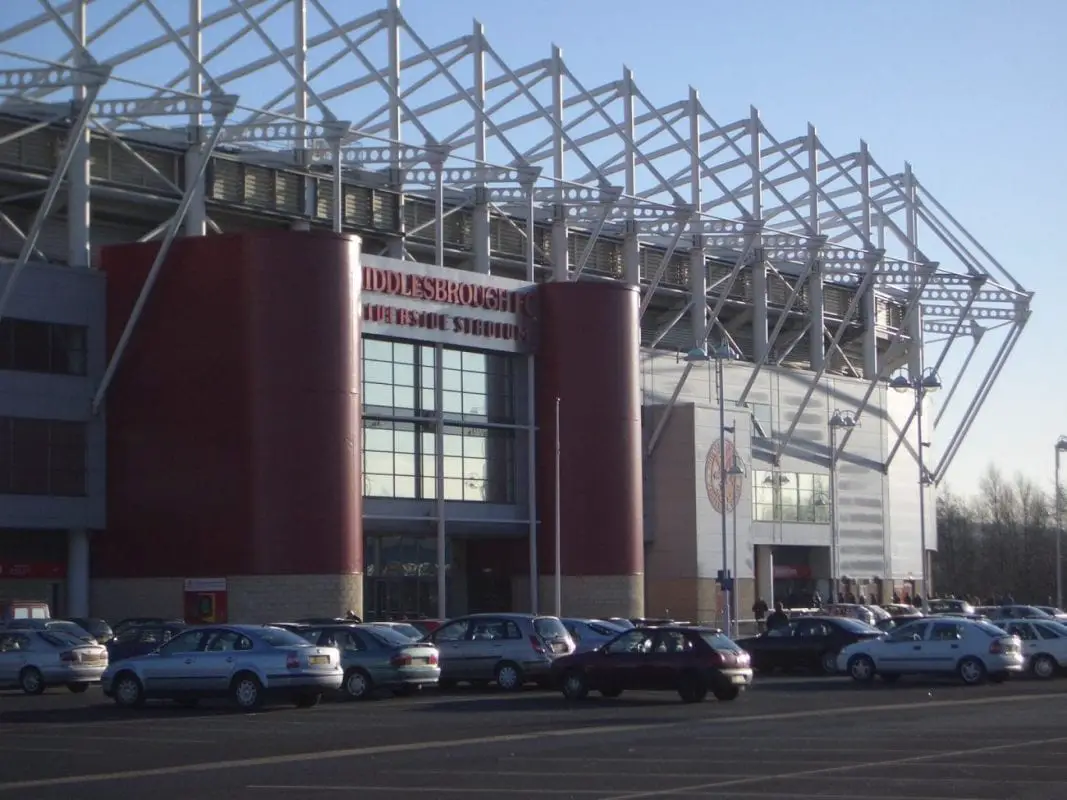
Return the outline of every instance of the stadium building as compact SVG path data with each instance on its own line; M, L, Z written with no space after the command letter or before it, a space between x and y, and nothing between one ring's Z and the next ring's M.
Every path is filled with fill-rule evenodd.
M883 169L861 141L853 153L831 155L814 129L778 138L752 113L720 124L694 90L674 102L644 96L630 71L601 86L583 86L555 47L529 66L506 65L478 24L463 38L432 46L407 23L396 0L358 19L345 0L102 3L70 0L53 15L26 7L0 21L0 434L0 598L44 598L69 616L179 615L259 621L323 613L454 615L472 610L554 610L557 586L568 615L660 615L721 621L731 596L743 616L756 598L920 590L936 540L933 496L1027 321L1031 297L956 220L910 170Z

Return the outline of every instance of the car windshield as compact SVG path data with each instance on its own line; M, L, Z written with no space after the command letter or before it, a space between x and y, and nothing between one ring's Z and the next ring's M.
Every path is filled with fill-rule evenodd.
M878 632L878 629L871 626L858 620L843 617L835 620L836 624L847 632L860 634L867 633Z
M59 622L49 622L46 626L46 630L54 632L62 632L81 639L87 638L91 638L90 634L78 625L72 622L61 621Z
M700 637L710 646L717 651L734 652L738 653L742 652L741 648L723 633L710 631L700 632Z
M276 647L308 646L309 642L304 638L284 629L272 627L263 627L258 633L258 638L265 643L271 646Z
M365 632L380 643L391 647L411 645L413 641L411 637L390 627L378 626L375 626L363 629Z
M533 620L535 632L544 640L563 640L567 639L568 635L567 631L561 620L555 617L540 617Z
M86 644L83 640L75 636L64 630L58 629L49 629L51 630L39 632L38 637L54 647L61 647L80 646Z
M1005 631L990 622L982 621L974 621L974 626L992 638L1002 637L1006 635Z
M609 623L597 622L589 622L588 625L589 629L595 633L602 636L614 636L622 632L624 629L618 626Z
M417 628L412 625L404 623L395 623L387 625L375 625L375 630L385 630L397 633L409 639L420 639L423 635Z

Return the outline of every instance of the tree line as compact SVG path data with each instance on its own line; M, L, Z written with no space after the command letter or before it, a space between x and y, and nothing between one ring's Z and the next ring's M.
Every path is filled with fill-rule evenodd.
M937 596L978 597L982 602L1010 595L1018 603L1051 604L1056 600L1056 521L1054 495L1023 475L1008 480L993 466L982 478L976 495L967 498L944 489L937 499L938 550L932 557L933 587Z

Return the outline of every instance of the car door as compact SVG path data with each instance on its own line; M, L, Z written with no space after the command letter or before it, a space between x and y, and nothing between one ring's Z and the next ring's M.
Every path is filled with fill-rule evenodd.
M1059 624L1040 621L1030 623L1038 636L1037 650L1053 656L1061 666L1067 665L1067 631Z
M946 620L933 622L929 627L926 640L922 643L921 656L924 671L937 672L950 672L955 670L964 653L964 633L961 623Z
M649 657L653 648L653 634L647 629L636 628L621 635L601 649L602 658L598 659L594 669L593 682L599 688L620 690L645 688L650 678L647 670L650 664Z
M470 621L465 618L446 623L434 631L429 638L438 649L442 681L471 680L469 666L466 662L464 645L467 644Z
M694 655L692 643L682 631L661 630L656 633L652 645L652 651L646 659L646 664L638 666L638 679L647 689L670 690L679 686L681 676L687 668L694 666L693 659Z
M190 681L195 682L196 690L208 693L219 694L225 692L229 687L231 679L235 671L237 658L252 649L252 641L239 632L227 629L218 629L210 632L206 635L202 652L190 654L191 663L189 667L191 674Z
M761 635L755 640L752 654L757 666L762 669L787 668L792 659L793 637L797 623L792 622L788 625L772 629Z
M1021 640L1023 656L1027 659L1033 656L1038 650L1040 643L1039 636L1031 623L1022 620L1006 623L1000 626L1008 634L1017 636Z
M923 649L929 622L914 622L900 627L884 639L872 642L867 646L874 657L877 669L890 673L921 672Z
M802 619L797 623L793 639L792 661L794 667L813 668L819 668L822 654L827 650L831 632L828 623L815 619Z
M13 685L17 682L19 673L24 665L26 659L21 640L25 638L19 634L11 632L0 633L0 685Z
M183 632L161 647L157 654L145 656L137 662L138 668L146 693L153 694L180 693L194 691L197 683L192 666L205 636L210 632L199 629Z

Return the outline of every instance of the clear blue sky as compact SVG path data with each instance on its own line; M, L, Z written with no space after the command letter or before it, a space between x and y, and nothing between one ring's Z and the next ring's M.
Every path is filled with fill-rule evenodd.
M475 16L485 25L488 41L512 68L549 57L553 42L563 49L565 62L588 89L619 79L623 62L633 69L638 87L658 107L685 97L689 84L698 89L707 111L721 123L745 117L751 104L760 108L765 125L781 140L802 134L810 120L832 153L852 153L863 137L877 160L888 172L898 172L907 159L922 182L1026 288L1037 292L1034 317L947 478L949 488L971 493L990 462L1009 474L1021 473L1051 489L1054 438L1067 430L1067 377L1053 353L1062 337L1058 310L1067 306L1067 285L1061 277L1067 251L1056 234L1067 213L1062 187L1067 185L1067 161L1058 153L1067 124L1064 78L1067 74L1067 0L894 0L830 0L745 2L710 0L404 0L402 10L410 24L431 47L469 33ZM158 24L142 8L91 48L100 61L159 33ZM118 70L118 74L160 85L182 70L182 54L170 46ZM243 104L259 105L291 83L285 71L275 68L225 87L241 94ZM268 54L264 44L250 37L230 45L211 69L215 75ZM56 58L65 43L55 31L30 34L4 47ZM372 111L383 95L372 89L330 102L338 116L356 119ZM384 7L385 0L324 0L340 23ZM321 76L320 91L360 76L364 69L352 58ZM266 27L283 48L289 43L291 16L285 10ZM175 26L181 25L188 5L178 0L155 0ZM117 10L115 3L92 3L89 28ZM7 1L18 20L41 12L36 3ZM380 38L366 45L367 56L380 63L385 55ZM205 32L205 51L222 41L228 33ZM437 135L448 135L455 126L447 119L431 126ZM109 84L107 96L130 96L130 88ZM205 15L220 9L227 0L204 0ZM310 36L321 30L321 22L309 12ZM311 69L325 56L312 55Z

